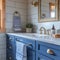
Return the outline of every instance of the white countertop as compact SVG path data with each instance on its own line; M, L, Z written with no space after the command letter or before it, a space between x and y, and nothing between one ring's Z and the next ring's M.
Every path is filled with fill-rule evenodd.
M30 39L40 41L53 44L58 45L60 45L60 38L54 38L48 35L43 35L35 33L8 33L6 34L18 36Z

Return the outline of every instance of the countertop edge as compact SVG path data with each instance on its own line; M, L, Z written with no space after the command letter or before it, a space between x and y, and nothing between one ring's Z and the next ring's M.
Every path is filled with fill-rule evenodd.
M52 38L52 37L47 39L43 38L39 38L31 36L29 36L25 35L28 33L19 33L21 34L13 33L5 33L7 34L16 36L20 37L18 36L22 37L33 40L38 41L40 41L52 44L57 45L59 45L60 47L60 38ZM28 34L30 34L29 32Z

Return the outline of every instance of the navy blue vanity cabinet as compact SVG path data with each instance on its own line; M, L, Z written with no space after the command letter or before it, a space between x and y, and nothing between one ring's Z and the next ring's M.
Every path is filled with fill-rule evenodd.
M36 59L35 48L36 50L35 45L35 40L28 39L23 37L19 37L15 36L16 41L17 41L21 42L27 45L27 60L35 60Z
M42 54L40 54L36 52L36 60L55 60L51 58Z
M6 47L7 45L6 49L7 57L6 55L6 60L16 60L15 56L16 58L16 52L15 51L16 49L14 36L10 35L6 35L6 39L7 37L6 42Z
M47 60L60 60L60 46L52 44L39 41L36 41L36 60L40 58L37 57L39 57L38 55L40 54L41 55L43 56L40 56L41 59L42 57L43 59L44 60L46 59Z

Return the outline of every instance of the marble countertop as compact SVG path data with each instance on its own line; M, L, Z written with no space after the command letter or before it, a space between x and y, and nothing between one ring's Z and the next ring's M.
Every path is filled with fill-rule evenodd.
M60 38L53 38L52 36L46 35L41 34L43 35L35 33L8 33L6 34L18 36L30 39L40 41L53 44L58 45L60 45Z

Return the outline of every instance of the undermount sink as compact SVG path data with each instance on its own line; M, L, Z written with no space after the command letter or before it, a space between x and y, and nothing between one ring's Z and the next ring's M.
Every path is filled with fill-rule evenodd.
M37 37L46 37L50 35L48 35L40 34L36 34L32 36Z

